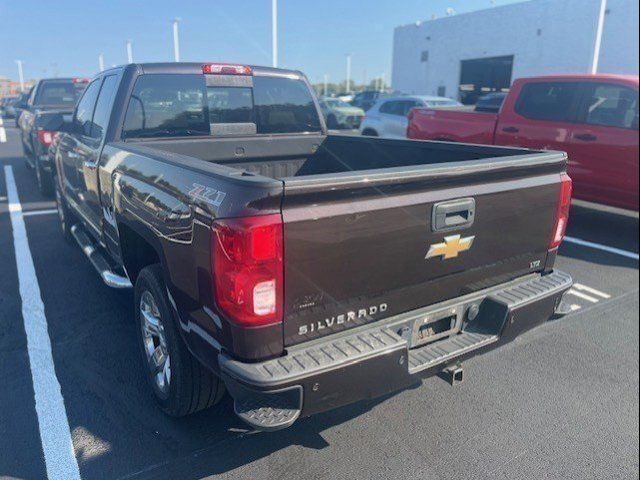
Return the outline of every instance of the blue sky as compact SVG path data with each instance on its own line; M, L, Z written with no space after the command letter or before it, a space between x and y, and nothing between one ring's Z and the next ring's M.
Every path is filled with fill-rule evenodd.
M103 53L106 66L126 63L126 39L132 40L134 62L173 60L171 18L180 17L180 47L182 61L224 61L264 65L271 64L271 0L139 1L58 0L54 1L0 0L0 76L17 77L16 59L24 60L25 78L35 78L45 76L92 76L98 69L98 55ZM448 6L461 13L512 3L517 0L322 0L279 0L280 67L301 69L314 81L321 81L324 74L328 74L331 82L345 79L345 54L353 53L352 78L359 83L385 72L390 78L393 30L396 26L445 15Z

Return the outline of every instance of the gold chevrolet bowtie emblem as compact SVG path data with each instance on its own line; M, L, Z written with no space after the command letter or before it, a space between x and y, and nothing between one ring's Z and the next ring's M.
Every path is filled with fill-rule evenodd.
M443 260L455 258L462 252L469 250L473 243L475 236L473 236L462 238L461 235L453 235L443 238L445 242L431 245L428 252L425 257L425 260L435 257L443 257Z

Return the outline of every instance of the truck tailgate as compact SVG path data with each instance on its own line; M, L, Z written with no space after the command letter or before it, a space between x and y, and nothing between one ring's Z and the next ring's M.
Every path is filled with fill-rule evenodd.
M396 168L331 175L285 178L283 206L285 258L285 294L284 335L285 345L291 345L469 293L544 269L553 228L561 181L560 175L566 169L566 158L562 153L550 152L513 157L405 168Z

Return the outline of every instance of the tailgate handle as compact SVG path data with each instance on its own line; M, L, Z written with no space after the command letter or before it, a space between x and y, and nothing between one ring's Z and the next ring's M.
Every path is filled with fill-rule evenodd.
M475 216L475 200L471 198L442 202L434 205L432 217L432 227L433 231L444 231L464 228L468 228L473 224Z

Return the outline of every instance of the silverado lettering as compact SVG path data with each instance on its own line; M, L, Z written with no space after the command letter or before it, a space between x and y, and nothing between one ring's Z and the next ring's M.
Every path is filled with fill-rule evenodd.
M307 325L300 325L298 332L299 335L305 335L315 331L333 327L335 325L341 325L358 319L367 318L371 318L380 313L384 313L388 308L387 303L382 303L382 304L352 311L327 318L322 321L318 321Z

